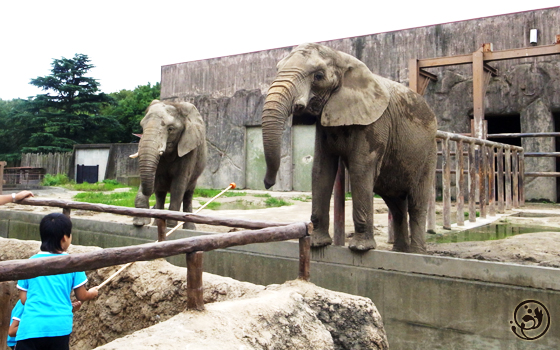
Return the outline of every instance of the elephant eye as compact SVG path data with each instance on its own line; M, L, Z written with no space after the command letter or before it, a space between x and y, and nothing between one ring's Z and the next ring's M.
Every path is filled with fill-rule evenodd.
M168 127L168 132L173 132L174 131L174 127Z
M314 79L316 81L320 81L324 79L324 74L321 72L317 72L316 74L315 72Z

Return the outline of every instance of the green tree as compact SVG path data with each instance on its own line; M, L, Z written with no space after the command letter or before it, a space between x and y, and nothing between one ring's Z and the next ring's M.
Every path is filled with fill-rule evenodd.
M115 101L115 103L102 109L102 114L114 116L119 122L123 126L122 133L120 138L121 142L135 142L139 139L132 134L138 134L142 132L142 128L140 126L140 122L143 117L146 110L150 103L155 99L159 99L160 95L160 82L153 85L150 84L138 86L132 91L128 90L124 90L109 94Z
M20 159L21 155L20 156L21 145L25 143L31 135L29 133L29 126L25 124L25 120L18 117L24 111L28 109L28 101L23 99L5 100L0 100L0 161L8 161L11 167Z
M22 152L52 152L71 151L73 144L117 142L122 127L115 117L101 114L103 107L110 104L112 100L109 96L99 91L99 85L96 79L85 76L93 67L87 55L77 54L71 59L53 59L51 75L32 79L30 83L47 92L32 99L28 102L27 108L19 112L16 116L26 121L29 138L22 148Z

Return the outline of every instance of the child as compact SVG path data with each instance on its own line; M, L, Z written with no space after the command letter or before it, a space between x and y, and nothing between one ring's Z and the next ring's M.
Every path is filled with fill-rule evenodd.
M16 343L16 335L23 311L24 307L19 299L12 311L11 315L10 324L8 332L7 345L13 350L15 349Z
M95 298L98 294L98 288L94 287L88 291L84 286L87 281L84 271L65 274L42 276L26 280L20 280L17 285L24 309L16 336L17 350L42 349L62 350L69 349L69 337L72 330L73 317L70 296L72 289L78 301L85 301ZM72 238L71 234L72 224L68 217L60 213L53 213L44 217L40 222L41 251L29 259L50 257L65 253L71 244Z

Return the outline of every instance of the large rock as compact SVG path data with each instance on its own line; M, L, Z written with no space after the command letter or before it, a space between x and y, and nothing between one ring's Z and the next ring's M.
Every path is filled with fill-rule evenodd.
M186 311L186 268L175 266L161 260L134 263L101 289L98 298L83 304L82 308L75 313L71 345L72 349L141 349L151 348L178 349L388 349L388 343L381 318L371 299L327 290L306 282L294 281L266 287L205 273L203 277L206 312ZM25 259L39 251L40 242L0 238L0 260ZM88 272L88 288L99 284L115 272L120 266L116 266ZM70 253L80 253L101 249L96 247L71 246Z
M102 350L135 349L215 349L299 349L303 350L338 349L388 349L387 339L380 316L370 299L327 290L303 281L291 281L281 285L272 285L254 297L228 301L206 305L206 311L186 311L164 322L114 341L96 349Z

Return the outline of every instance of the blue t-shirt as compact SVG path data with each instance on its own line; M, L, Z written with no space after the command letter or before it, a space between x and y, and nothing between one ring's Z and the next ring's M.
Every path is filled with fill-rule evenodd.
M17 334L15 339L18 341L31 338L52 337L69 335L72 331L73 316L70 295L72 290L77 288L83 285L87 282L87 278L84 272L76 272L72 273L36 277L31 279L18 281L17 288L27 292L27 297ZM40 252L29 259L59 256L61 254L54 254L47 252Z
M12 311L10 321L10 325L12 324L14 320L19 321L21 322L21 318L24 308L24 307L20 300L18 300ZM15 346L16 344L16 337L12 337L8 335L7 341L7 345L11 347Z

